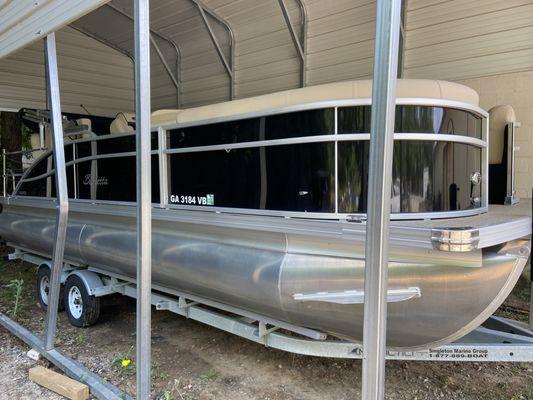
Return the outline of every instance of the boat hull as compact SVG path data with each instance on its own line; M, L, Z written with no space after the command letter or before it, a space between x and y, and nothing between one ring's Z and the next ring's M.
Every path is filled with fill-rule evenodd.
M364 256L362 247L342 238L336 239L326 235L302 233L288 233L281 230L245 229L233 226L221 226L179 221L177 210L167 210L168 218L153 218L153 283L171 290L177 290L216 301L289 323L319 330L334 336L357 342L362 341L363 321L363 303L354 299L355 304L341 304L318 299L302 301L297 294L342 293L348 291L364 291ZM389 289L401 290L415 287L421 295L388 304L387 343L390 348L420 350L445 344L463 336L478 326L495 311L511 291L523 270L529 254L530 240L520 239L483 249L462 253L450 253L434 250L394 246L390 248ZM117 211L115 215L99 212L96 205L92 211L70 211L65 254L66 260L89 265L108 272L134 277L136 272L136 240L134 207L127 213ZM4 240L46 255L51 255L55 226L54 208L46 208L5 205L0 217L0 235Z

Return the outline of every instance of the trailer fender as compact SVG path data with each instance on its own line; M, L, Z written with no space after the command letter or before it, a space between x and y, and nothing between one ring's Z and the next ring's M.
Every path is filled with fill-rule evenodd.
M101 279L97 273L87 270L74 270L69 273L67 277L73 275L78 276L83 282L88 292L91 296L96 294L97 289L101 289L104 285Z
M63 285L70 274L71 271L67 271L63 270L61 274L60 283ZM44 261L39 264L39 268L44 267L48 268L50 271L52 267L52 265L51 261Z

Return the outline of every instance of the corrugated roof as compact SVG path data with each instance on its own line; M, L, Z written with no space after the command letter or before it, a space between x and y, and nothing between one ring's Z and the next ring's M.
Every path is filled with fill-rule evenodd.
M158 0L151 2L151 21L154 42L166 61L166 67L159 59L158 52L152 50L152 109L193 107L300 87L339 81L370 78L372 73L375 23L375 0ZM456 80L533 69L533 45L529 39L533 33L533 5L530 0L478 0L471 2L456 0L409 0L406 10L404 72L406 77ZM74 27L129 56L133 55L133 25L130 17L133 13L131 0L114 0L72 23ZM39 22L29 26L27 35L49 22L49 14L40 14L46 7L61 4L61 15L68 15L68 7L80 6L81 0L0 0L0 26L0 44L17 29L14 24L18 20ZM305 53L302 60L280 7L284 4L298 40ZM84 4L102 4L106 0L84 0ZM99 68L109 69L111 75L111 67L104 64ZM214 40L209 34L206 24L214 34Z

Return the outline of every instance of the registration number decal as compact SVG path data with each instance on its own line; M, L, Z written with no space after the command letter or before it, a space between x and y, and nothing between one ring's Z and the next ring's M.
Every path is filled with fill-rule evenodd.
M170 195L170 202L173 204L197 205L214 206L214 194L208 194L204 196L179 195Z

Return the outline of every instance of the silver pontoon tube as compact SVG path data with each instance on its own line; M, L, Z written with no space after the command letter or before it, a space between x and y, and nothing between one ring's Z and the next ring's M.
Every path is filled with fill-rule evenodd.
M292 324L314 329L357 342L362 340L363 327L364 243L353 234L354 223L323 221L295 221L257 216L209 215L204 218L196 212L153 208L153 283L170 290L176 290L219 302ZM409 229L402 241L392 240L389 252L389 274L387 344L390 348L423 349L446 344L461 337L478 326L496 310L510 292L522 272L529 253L529 240L519 239L485 248L462 252L451 252L416 246L417 239L409 241ZM114 205L71 201L65 259L105 271L136 278L136 205ZM16 198L5 201L3 211L0 215L0 236L18 246L46 256L50 254L54 243L54 202Z

